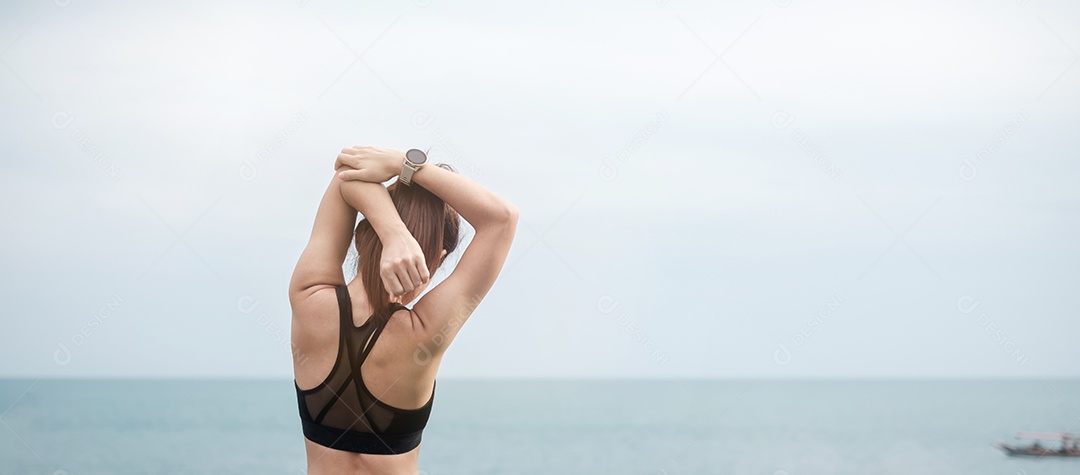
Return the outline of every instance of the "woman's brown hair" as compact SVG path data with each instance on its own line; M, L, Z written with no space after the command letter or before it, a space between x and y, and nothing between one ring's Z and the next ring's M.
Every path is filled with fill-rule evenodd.
M398 181L388 186L388 191L399 215L408 230L416 240L422 250L429 272L432 278L447 256L440 257L444 248L448 256L453 253L458 245L460 227L459 214L436 195L415 184L405 186ZM355 247L358 254L357 277L362 279L367 298L376 316L389 317L390 300L380 274L382 244L367 219L362 219L356 227L355 236ZM456 173L452 166L440 163L435 165Z

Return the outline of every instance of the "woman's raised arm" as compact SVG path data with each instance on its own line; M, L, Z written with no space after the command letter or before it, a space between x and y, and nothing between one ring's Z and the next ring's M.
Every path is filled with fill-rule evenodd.
M443 351L494 284L505 262L516 231L518 211L514 205L466 177L440 167L428 164L413 175L411 186L421 186L437 196L453 208L476 229L476 233L454 270L446 279L422 297L413 307L420 324L415 326L425 361L440 359ZM346 157L344 164L352 169L338 174L342 179L382 182L399 173L404 157L404 152L372 147L358 147L358 153Z
M331 181L324 193L318 209L308 243L294 268L289 287L289 297L295 310L297 305L321 289L331 288L345 283L342 267L352 236L357 214L356 210L345 202L340 191L341 181L336 179Z
M401 220L385 187L379 183L345 182L338 179L332 179L322 198L309 241L296 266L290 282L289 295L294 308L319 290L330 289L345 283L342 266L352 239L358 211L368 219L383 244L384 249L382 258L384 283L388 291L395 294L405 293L429 279L422 252ZM354 149L344 149L341 154L347 154ZM400 276L396 279L387 279L387 275Z
M359 181L349 181L341 183L341 193L346 202L358 211L370 222L382 245L382 253L380 261L380 274L385 288L390 295L400 296L429 281L430 275L422 249L401 219L387 190L382 184Z

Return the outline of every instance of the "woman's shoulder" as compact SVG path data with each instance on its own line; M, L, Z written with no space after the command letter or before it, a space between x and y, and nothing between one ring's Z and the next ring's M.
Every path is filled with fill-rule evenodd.
M422 341L421 337L426 329L423 325L423 323L416 315L412 308L402 305L397 305L391 312L384 329L384 333L391 335L395 341L394 345L406 349L415 349L418 342Z

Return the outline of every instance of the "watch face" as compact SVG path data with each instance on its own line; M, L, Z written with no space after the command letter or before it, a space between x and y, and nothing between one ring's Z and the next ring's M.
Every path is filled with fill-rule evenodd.
M420 165L425 163L427 159L426 155L423 151L416 149L411 149L406 152L406 159L413 164Z

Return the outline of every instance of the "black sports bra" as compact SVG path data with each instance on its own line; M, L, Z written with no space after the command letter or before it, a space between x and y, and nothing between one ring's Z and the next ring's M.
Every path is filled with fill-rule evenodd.
M382 402L363 385L360 369L394 311L408 307L395 303L385 315L374 315L358 328L353 324L351 300L346 285L337 286L340 321L340 333L337 358L329 375L320 385L308 390L301 390L294 380L304 435L308 439L323 446L351 452L374 454L397 454L410 451L420 444L422 432L429 418L434 398L434 387L430 399L423 407L415 409L400 409Z

